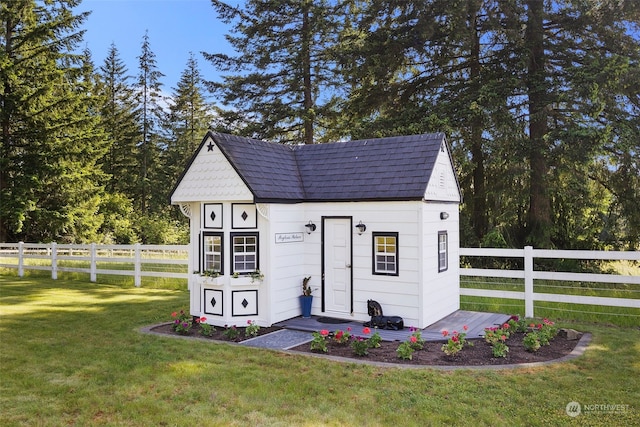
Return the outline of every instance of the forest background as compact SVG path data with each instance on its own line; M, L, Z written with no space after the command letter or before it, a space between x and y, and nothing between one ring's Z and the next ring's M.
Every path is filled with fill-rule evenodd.
M94 64L89 50L78 53L84 36L80 27L88 14L73 12L81 0L12 0L0 3L0 120L2 144L0 155L0 241L80 243L187 243L188 221L167 201L171 190L208 129L291 144L312 143L445 131L452 150L464 198L461 210L461 246L518 247L529 244L539 248L638 250L640 241L640 2L619 0L248 0L239 8L212 0L218 19L232 28L227 38L236 53L201 52L202 58L222 74L218 81L203 80L196 54L192 54L170 96L166 96L148 34L143 37L137 70L130 73L113 44L103 64Z

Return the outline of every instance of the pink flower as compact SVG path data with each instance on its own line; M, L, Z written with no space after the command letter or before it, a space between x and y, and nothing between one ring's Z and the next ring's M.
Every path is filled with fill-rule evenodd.
M417 337L413 336L410 337L410 342L412 343L416 343L417 341Z
M347 331L350 332L351 332L352 328L351 327L347 327Z
M463 328L464 331L467 331L469 329L467 325L464 325Z
M175 311L171 313L172 318L173 317L177 317L177 311L176 313Z
M329 335L329 331L325 329L324 329L320 331L320 335L324 336L325 337Z
M541 324L539 324L537 325L538 329L542 329L543 325Z
M247 324L250 325L252 324L252 321L251 320L247 320Z
M449 334L447 330L443 330L442 333L443 337L449 336L447 335Z
M501 335L500 339L503 341L505 341L507 337L505 336L507 335Z
M452 334L455 336L457 336L459 334L458 331L454 330Z
M455 342L456 344L459 340L459 339L457 335L453 335L451 339L451 341Z
M532 328L534 328L536 326L535 323L531 323L528 325Z
M509 328L509 324L508 323L504 323L503 325L503 329L507 329Z
M199 322L206 322L207 318L206 320L206 317L201 317L199 320Z
M370 334L371 332L370 328L368 327L364 327L363 329L363 333L366 334Z

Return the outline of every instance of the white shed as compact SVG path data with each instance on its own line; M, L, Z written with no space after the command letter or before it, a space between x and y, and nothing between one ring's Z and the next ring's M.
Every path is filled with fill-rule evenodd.
M442 133L309 145L291 146L224 134L208 132L170 195L172 200L190 220L191 247L189 287L191 296L190 311L193 316L205 316L212 325L245 325L248 319L264 327L301 315L300 299L303 277L311 276L310 285L313 290L312 315L368 322L367 300L374 299L382 305L385 315L403 317L405 325L423 328L459 309L459 206L461 195L450 152ZM215 271L214 277L203 275L204 271Z

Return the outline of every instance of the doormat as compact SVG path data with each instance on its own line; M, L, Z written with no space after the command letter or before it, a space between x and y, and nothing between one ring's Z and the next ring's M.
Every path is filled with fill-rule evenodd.
M350 323L350 321L349 320L341 319L326 317L321 317L316 319L319 323L332 324L337 324Z

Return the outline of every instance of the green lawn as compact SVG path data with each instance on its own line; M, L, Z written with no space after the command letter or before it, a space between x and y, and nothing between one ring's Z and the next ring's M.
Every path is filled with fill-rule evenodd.
M0 276L0 426L118 425L137 426L299 425L362 426L485 425L489 426L546 425L640 425L640 329L572 323L572 327L593 332L593 341L585 355L573 361L539 368L495 371L455 371L386 369L256 349L140 334L137 328L169 320L171 311L188 307L188 291L96 284L80 281ZM566 404L575 400L589 410L573 419L565 413Z

